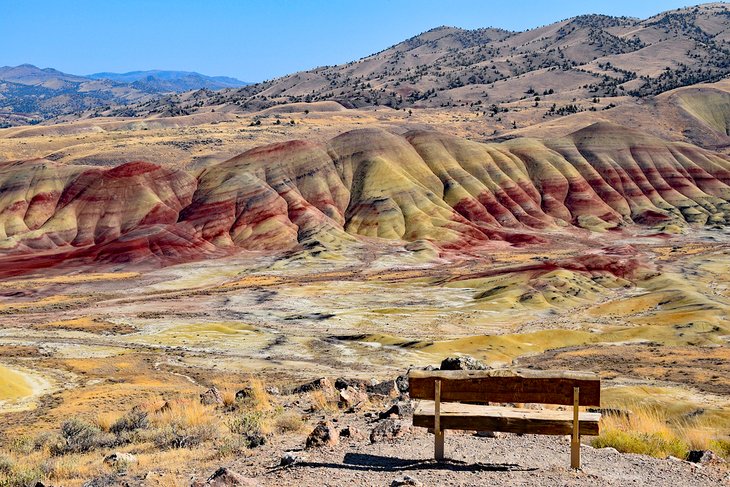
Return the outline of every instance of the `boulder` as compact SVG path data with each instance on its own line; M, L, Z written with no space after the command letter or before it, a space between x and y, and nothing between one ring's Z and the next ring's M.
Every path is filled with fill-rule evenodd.
M414 409L412 404L408 401L399 401L386 410L378 413L378 418L383 419L395 417L400 418L407 415L412 414Z
M409 389L409 385L408 376L407 374L399 376L398 376L395 381L398 389L401 393L407 393Z
M292 465L297 462L298 458L296 454L292 452L285 452L283 456L281 457L280 462L280 466L288 466Z
M340 391L339 396L339 405L341 408L345 408L349 410L353 410L368 401L368 395L358 389L353 388L352 386L349 386L345 389Z
M346 389L350 387L361 390L365 390L372 385L372 381L370 381L363 379L352 379L344 378L340 377L335 380L334 387L338 390L342 390Z
M399 396L400 393L396 384L395 380L388 380L368 386L367 389L368 394L379 395L392 398Z
M208 486L222 487L235 486L257 487L259 483L252 479L243 476L225 467L221 467L212 474L203 485Z
M108 465L114 467L126 465L137 462L137 457L131 453L121 452L114 452L109 454L104 457L103 462Z
M399 420L387 419L380 422L371 430L370 439L371 443L394 440L394 439L402 437L410 431L410 427L405 423Z
M340 437L345 438L352 440L363 440L365 437L363 433L359 429L352 426L348 426L343 429L339 432Z
M324 377L315 380L308 383L303 384L295 388L293 392L296 394L308 393L317 390L334 390L334 387L331 381L328 378Z
M320 421L314 429L306 439L306 448L330 446L336 446L339 442L338 436L333 425L329 422L325 421Z
M489 370L491 367L476 359L470 356L466 355L462 356L446 357L441 363L440 370Z
M214 386L200 395L200 402L205 405L220 405L224 403L223 398L219 390Z
M690 450L687 456L687 461L695 463L699 463L703 464L708 463L725 463L725 460L710 450Z

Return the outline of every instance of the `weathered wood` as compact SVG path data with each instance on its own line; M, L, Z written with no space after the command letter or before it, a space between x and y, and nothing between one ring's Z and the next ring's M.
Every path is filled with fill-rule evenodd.
M581 390L579 406L600 406L600 380L595 374L584 372L560 371L538 371L526 369L509 370L467 371L410 371L409 376L409 391L411 398L433 400L435 391L434 384L436 380L441 380L441 402L517 402L568 405L573 405L573 388L578 386Z
M434 417L435 453L434 456L436 460L440 461L444 459L444 433L441 428L440 419L440 409L441 403L440 399L441 393L441 381L436 379L435 386Z
M529 434L558 435L571 435L573 428L573 411L538 410L442 402L440 406L440 430L496 431ZM435 417L433 401L420 401L414 413L412 425L427 428L434 428ZM584 435L599 435L599 427L600 413L579 412L579 423L580 433Z
M573 428L571 442L571 468L576 469L580 469L580 433L579 410L579 404L580 388L575 386L574 391L573 416Z

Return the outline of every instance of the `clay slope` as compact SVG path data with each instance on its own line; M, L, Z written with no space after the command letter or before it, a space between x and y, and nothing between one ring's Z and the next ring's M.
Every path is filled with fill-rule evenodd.
M730 161L727 157L686 144L670 143L607 123L597 123L558 140L517 139L499 144L482 144L434 132L409 132L402 137L376 128L347 132L324 144L296 141L256 148L202 172L196 180L188 173L138 161L111 169L65 166L42 160L7 163L0 166L0 244L6 260L24 257L28 264L75 258L107 262L155 262L164 264L212 256L241 249L275 251L303 248L314 250L341 248L341 244L366 237L408 242L426 240L443 249L461 249L480 246L496 239L520 245L548 241L551 233L577 227L600 231L634 223L653 225L730 224Z

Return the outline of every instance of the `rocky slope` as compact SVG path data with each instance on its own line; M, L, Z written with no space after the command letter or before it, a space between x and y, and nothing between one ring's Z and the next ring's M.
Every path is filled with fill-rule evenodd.
M164 168L148 162L132 162L111 169L63 165L45 160L7 162L0 164L0 235L3 261L27 258L30 268L76 257L89 261L174 263L243 250L281 251L299 249L315 252L340 249L345 243L371 237L459 251L501 241L519 245L551 241L550 233L577 228L602 231L636 223L670 230L686 224L725 225L730 217L730 161L728 157L686 144L671 143L607 123L597 123L564 137L550 140L517 139L498 144L482 144L434 132L412 131L402 136L374 128L347 132L323 144L297 140L256 148L201 172L197 178L183 170Z
M438 27L359 60L335 66L324 66L235 90L173 96L151 103L125 109L124 113L176 115L223 106L251 111L282 103L329 100L339 101L348 107L385 106L396 108L471 105L476 109L500 111L504 104L524 99L540 104L540 112L552 116L611 107L610 99L629 95L639 97L658 94L681 86L720 80L730 72L730 10L721 2L660 13L647 19L595 15L584 15L521 32L492 28L466 30L454 27ZM112 110L106 114L123 113Z

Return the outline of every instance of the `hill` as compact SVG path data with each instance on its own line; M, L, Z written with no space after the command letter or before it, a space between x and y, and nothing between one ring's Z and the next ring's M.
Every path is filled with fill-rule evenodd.
M476 113L498 115L505 112L532 111L550 118L578 112L609 109L626 97L645 97L695 83L717 81L730 73L730 11L725 4L715 3L666 12L644 19L598 15L585 15L522 32L513 32L492 28L466 30L454 27L439 27L418 35L363 59L336 66L325 66L234 90L168 97L124 112L139 115L160 114L187 114L213 107L228 106L239 110L250 111L285 103L331 100L338 101L348 107L383 106L400 109L409 108L468 106Z
M231 78L223 77L209 77L196 73L168 71L135 72L117 76L112 73L102 73L88 77L69 74L50 68L41 69L28 63L14 67L0 67L0 128L13 125L34 124L43 120L79 112L118 109L131 103L148 103L166 93L202 89L216 89L241 86L247 84Z
M196 72L178 71L152 70L148 71L135 71L124 73L101 72L86 76L93 79L106 79L121 83L128 83L144 91L159 92L182 92L191 90L206 89L216 90L226 88L238 88L251 84L231 77L221 76L210 77Z
M47 160L11 161L0 164L0 248L6 259L17 263L6 271L16 273L63 262L150 263L168 264L216 256L239 250L304 251L316 255L336 250L364 238L377 237L411 248L461 252L503 242L519 245L551 242L554 236L582 228L601 232L638 223L669 232L687 224L725 225L730 211L730 158L686 144L670 143L603 121L556 140L516 139L498 144L482 144L432 131L412 131L400 136L378 128L350 131L323 143L296 140L255 148L225 162L207 167L197 177L185 171L145 162L132 162L110 169L56 164Z

